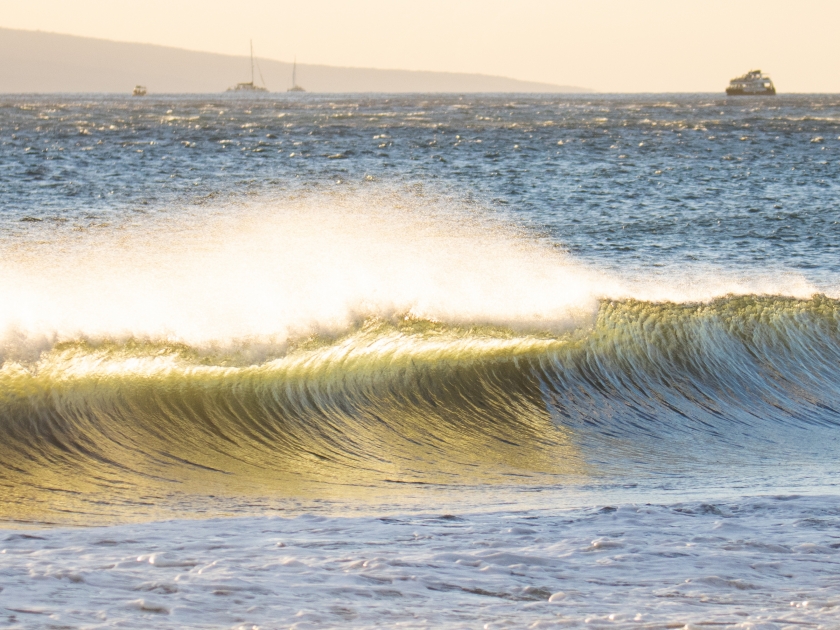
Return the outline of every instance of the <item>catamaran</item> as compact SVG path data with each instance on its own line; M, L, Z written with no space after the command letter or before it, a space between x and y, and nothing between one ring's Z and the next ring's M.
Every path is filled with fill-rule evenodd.
M254 65L253 44L251 39L250 44L250 54L251 76L251 81L239 83L225 91L230 92L235 92L258 93L269 91L265 87L256 85L254 81Z

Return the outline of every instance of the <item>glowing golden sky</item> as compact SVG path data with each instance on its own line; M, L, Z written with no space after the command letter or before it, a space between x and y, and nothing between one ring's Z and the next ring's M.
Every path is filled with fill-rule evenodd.
M257 54L261 57L333 65L484 73L610 91L721 91L731 77L757 67L770 74L780 92L840 92L840 0L823 0L294 0L0 0L0 27L49 31L117 40L159 44L220 53L247 55L249 38L253 38Z

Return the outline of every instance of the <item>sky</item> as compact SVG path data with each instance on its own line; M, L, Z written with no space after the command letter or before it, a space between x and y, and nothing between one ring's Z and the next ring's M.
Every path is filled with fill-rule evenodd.
M731 78L758 67L770 75L780 92L840 92L840 0L318 0L0 0L0 27L37 30L125 41L157 44L202 51L246 55L250 38L259 57L304 63L343 66L483 73L533 81L592 88L604 92L721 92Z

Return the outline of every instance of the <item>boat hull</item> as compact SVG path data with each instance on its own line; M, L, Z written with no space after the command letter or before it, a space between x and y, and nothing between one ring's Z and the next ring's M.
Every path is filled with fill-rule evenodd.
M758 91L748 91L741 88L736 88L730 87L726 89L726 94L729 96L775 96L776 92L774 88Z
M269 91L264 87L256 85L252 82L246 83L240 83L233 87L227 89L226 92L251 93L253 94L258 93L266 93Z

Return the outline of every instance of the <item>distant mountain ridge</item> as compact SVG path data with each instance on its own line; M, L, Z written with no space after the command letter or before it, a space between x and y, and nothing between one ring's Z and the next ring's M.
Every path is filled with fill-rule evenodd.
M150 93L218 93L237 83L251 78L248 58L147 44L130 43L42 32L0 28L0 93L129 93L136 84L146 85ZM350 92L489 92L573 93L594 92L587 88L523 81L502 77L477 74L338 67L297 63L298 82L309 91L333 93ZM259 58L258 62L268 90L283 93L291 85L292 63Z

